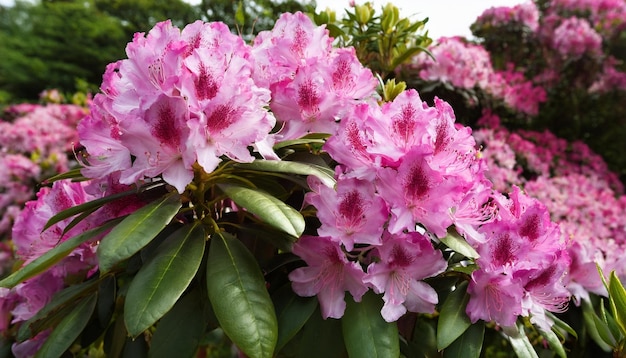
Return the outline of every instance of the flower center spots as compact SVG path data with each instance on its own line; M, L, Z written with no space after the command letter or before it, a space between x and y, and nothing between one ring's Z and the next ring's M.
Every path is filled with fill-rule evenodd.
M58 194L54 196L54 206L62 210L69 208L72 206L71 200L67 194L63 192L59 192Z
M148 76L150 81L156 88L160 88L163 83L165 82L165 78L162 60L159 57L155 62L148 66Z
M353 87L353 80L351 74L350 68L350 64L344 59L340 59L337 66L332 74L333 87L338 90L345 90Z
M526 290L530 291L535 288L541 289L545 288L554 281L553 278L556 273L556 268L554 264L548 268L542 271L540 275L530 281L525 287Z
M393 267L406 267L410 265L415 261L415 257L410 255L404 248L398 245L394 245L390 257L389 261L389 265Z
M538 214L533 214L523 223L520 229L520 235L527 237L532 241L534 241L540 236L541 226L541 220Z
M446 149L451 141L448 131L448 127L445 122L445 120L440 120L437 125L436 130L436 137L435 142L434 155Z
M342 199L339 206L339 213L341 216L347 223L349 227L355 227L363 220L365 216L364 214L363 199L360 194L360 193L355 190L345 195Z
M302 27L298 25L295 30L294 33L293 41L290 47L290 51L297 57L304 57L304 51L309 42L308 40L306 31Z
M484 289L487 297L486 301L487 311L496 312L501 312L503 308L503 301L501 297L500 287L496 284L489 283L491 284L486 285Z
M364 145L357 126L355 122L350 122L346 129L346 133L347 139L352 148L353 151L362 153L366 151L366 146Z
M174 148L178 146L178 139L180 136L178 128L176 126L176 119L174 111L172 107L168 105L163 105L159 107L156 120L152 122L152 129L151 133L162 143Z
M222 130L226 128L231 125L234 121L237 110L228 105L218 105L208 118L207 121L207 129L212 132L217 132Z
M505 234L498 239L493 250L492 257L493 264L498 266L502 266L513 261L515 257L513 253L514 248L509 235Z
M185 51L184 56L185 57L189 56L193 51L194 50L200 47L202 39L201 34L202 33L197 33L189 42L189 44Z
M199 72L198 77L194 80L197 97L201 100L211 99L215 97L218 91L218 85L213 76L208 70L205 65L201 63L199 68Z
M317 112L318 110L317 106L321 102L314 84L309 80L308 80L298 88L298 104L302 110L309 112Z
M405 192L410 198L417 199L422 198L428 194L430 185L429 179L427 175L421 166L414 166L410 171L406 178L404 188L405 188Z
M412 137L415 130L416 123L413 119L417 112L414 107L410 104L403 106L401 112L393 117L393 129L396 134L406 143L408 143L410 138Z

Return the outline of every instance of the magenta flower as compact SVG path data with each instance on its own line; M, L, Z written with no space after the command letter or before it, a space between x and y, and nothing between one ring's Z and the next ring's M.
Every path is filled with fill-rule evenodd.
M466 312L473 323L481 319L488 322L495 322L503 326L514 326L518 316L522 314L522 306L521 304L524 293L520 283L508 275L501 272L491 272L479 270L472 273L472 278L468 287L468 291L470 298L466 308Z
M248 147L264 141L276 121L266 110L270 97L269 90L257 87L252 79L253 65L250 49L241 38L230 33L225 24L196 22L187 26L181 31L167 21L157 24L147 35L137 34L127 48L128 59L122 60L107 67L102 86L103 93L94 98L91 117L82 123L79 132L89 155L83 175L99 178L117 171L121 171L120 180L121 184L132 184L142 179L161 176L181 193L193 178L192 165L196 162L207 172L213 171L225 156L240 162L252 162Z
M414 147L414 148L404 155L397 170L390 168L383 168L378 171L378 177L377 186L381 196L387 201L392 214L388 229L393 234L406 230L411 231L416 231L416 224L420 224L439 237L445 236L447 229L452 223L452 218L449 211L461 197L463 193L454 180L445 178L441 173L431 168L428 164L425 157L431 154L427 146Z
M327 30L322 27L316 27L306 15L299 12L294 14L283 14L270 32L261 32L255 41L253 52L256 62L256 69L254 76L257 83L271 90L272 94L271 109L283 127L276 135L277 140L295 139L312 132L335 134L337 130L337 121L350 112L352 106L375 95L376 81L370 70L364 67L357 58L354 49L333 49Z
M318 235L329 237L334 241L343 244L348 251L352 250L355 244L361 244L380 245L384 225L388 218L389 213L384 200L376 194L373 183L356 179L338 179L335 189L327 187L314 177L309 177L308 181L312 191L308 193L305 200L317 208L317 216L322 224L318 231Z
M349 261L337 243L333 242L331 238L326 237L302 236L293 247L293 253L302 258L309 265L294 270L289 275L294 292L301 296L309 297L317 295L324 319L329 318L342 318L346 305L344 298L346 290L350 292L355 301L359 302L364 293L368 290L362 281L365 275L358 263Z
M376 293L384 293L383 299L384 303L381 313L386 322L394 322L408 311L420 313L432 313L438 300L436 291L421 280L425 278L434 276L442 272L447 268L447 264L443 258L441 252L434 249L429 239L418 233L407 233L394 235L386 234L383 245L375 248L380 259L368 266L367 275L364 279L365 283L370 285Z

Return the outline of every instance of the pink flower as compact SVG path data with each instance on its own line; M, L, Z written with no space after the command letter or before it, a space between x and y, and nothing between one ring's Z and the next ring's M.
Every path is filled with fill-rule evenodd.
M602 52L602 38L590 25L585 19L575 17L571 17L564 20L554 31L552 47L564 58L580 59L585 54L595 58L601 56Z
M255 41L253 52L257 66L254 74L256 82L272 91L271 109L283 127L276 135L276 140L288 140L298 138L311 132L335 134L337 127L337 121L351 111L351 107L363 100L374 96L377 82L371 72L360 63L353 48L335 49L331 47L331 40L323 27L316 27L308 17L299 12L295 14L283 14L271 31L260 33Z
M248 147L264 141L276 122L266 109L270 98L269 90L257 87L252 78L253 66L251 50L240 37L231 34L225 24L196 22L187 26L181 31L166 21L157 24L147 35L137 34L127 48L128 58L107 67L102 86L103 93L94 98L91 117L82 123L79 129L81 140L89 155L83 175L100 178L119 170L121 184L132 184L137 181L162 175L163 179L182 193L193 178L192 166L196 161L207 172L212 172L225 156L235 161L248 162L253 160Z
M339 246L328 237L302 236L293 247L293 253L301 257L309 265L294 270L288 275L292 283L292 288L298 295L308 297L317 295L320 304L323 318L342 318L346 305L344 298L346 290L350 292L355 301L360 301L367 288L362 282L365 274L357 263L348 261L344 253Z
M461 199L463 192L454 180L445 178L441 173L431 168L426 161L426 156L431 154L430 149L426 146L415 147L404 156L397 170L390 168L383 168L378 171L377 187L381 195L389 205L392 214L388 230L393 234L406 230L411 231L416 231L416 224L420 224L439 237L445 236L447 229L452 223L450 211Z
M512 326L516 323L517 318L522 312L522 304L523 290L519 283L511 276L500 272L491 272L479 270L472 273L472 278L468 287L468 292L470 298L466 308L466 312L473 323L481 319L487 322L495 322L503 326Z
M312 176L308 181L312 191L306 195L305 200L317 208L317 216L322 224L318 231L318 235L329 237L334 241L343 244L349 252L353 250L355 244L361 244L380 245L384 225L388 218L388 209L383 199L375 193L374 183L355 179L339 179L334 189L326 186Z
M434 276L446 270L447 264L443 259L441 252L434 249L429 239L418 233L406 233L408 234L386 235L382 246L376 248L379 259L369 265L364 282L371 285L375 293L384 293L383 299L384 303L381 313L384 319L389 322L395 321L408 311L420 313L432 313L438 300L437 294L434 289L422 281L425 278Z

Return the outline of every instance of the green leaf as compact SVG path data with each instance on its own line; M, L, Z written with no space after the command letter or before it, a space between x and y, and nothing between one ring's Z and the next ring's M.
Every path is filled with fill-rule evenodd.
M481 353L484 337L485 327L483 321L476 322L478 323L473 324L460 336L444 350L443 358L479 358Z
M132 189L134 190L129 190L98 199L93 200L76 206L71 207L58 213L49 219L44 227L43 231L55 224L61 221L84 212L92 212L103 206L108 203L112 202L124 197L132 195L137 193L137 189Z
M240 0L237 7L235 15L235 19L238 25L243 26L245 23L245 19L243 7L243 1Z
M440 350L446 348L465 332L471 324L471 322L465 311L469 298L467 291L468 282L464 281L456 287L456 289L450 293L440 309L440 315L438 320L437 335L437 348Z
M125 300L124 313L124 318L128 332L132 337L136 337L151 326L173 307L195 276L204 255L205 241L205 235L203 227L195 223L184 226L176 231L158 247L155 254L139 271L130 284Z
M545 338L549 345L552 351L562 358L568 358L564 348L562 343L559 339L556 333L551 330L547 331L539 328L541 335Z
M597 323L604 325L602 321L595 313L591 303L587 300L583 299L582 304L583 318L589 335L598 346L603 350L607 352L611 350L611 346L605 342L600 333L603 327L598 327Z
M224 232L217 232L211 239L210 249L207 262L207 283L208 295L215 314L222 328L229 338L248 356L261 358L272 357L276 345L278 326L273 304L267 291L264 278L254 257L242 243L231 235Z
M342 358L346 356L345 347L343 338L341 321L334 319L323 319L319 308L318 307L307 322L303 328L301 337L297 345L295 356L299 358Z
M256 160L251 163L239 163L234 166L242 169L257 170L261 171L303 175L313 175L317 177L326 185L333 188L336 182L334 178L334 172L331 168L326 168L322 166L308 163L288 161L260 160Z
M199 345L207 324L202 314L203 310L201 291L196 289L183 296L165 316L160 320L152 337L150 346L149 357L154 358L187 357L192 357L196 351Z
M255 215L266 223L287 233L295 237L299 237L303 232L305 225L304 219L300 213L293 208L272 196L264 192L240 186L220 184L219 186L221 190L239 206L245 208L251 213Z
M517 327L517 332L510 333L507 337L514 351L519 358L538 358L538 356L527 336L524 330L523 324L518 322Z
M98 296L94 293L80 301L70 313L64 317L62 321L52 330L49 336L37 353L35 357L41 357L50 358L59 357L70 347L86 326L93 313Z
M180 197L177 195L166 195L162 200L153 202L141 208L127 217L106 236L102 239L97 251L99 265L101 272L107 272L116 264L121 261L130 257L150 242L172 219L178 212L181 206Z
M407 351L405 355L408 357L423 357L427 358L432 357L436 357L438 358L442 355L437 351L436 334L436 323L432 320L423 316L418 316L414 328L412 336L406 347Z
M623 286L616 274L613 270L610 275L609 282L609 298L611 305L613 316L615 320L620 328L622 335L626 336L626 291Z
M50 184L56 181L67 179L73 179L84 180L88 179L84 177L81 173L82 168L77 168L66 171L68 172L58 174L44 180L44 184Z
M61 291L57 292L49 302L32 317L21 325L18 331L16 339L20 342L33 337L39 333L53 326L59 324L76 305L76 302L82 297L84 297L96 291L100 280L90 280L76 285L72 285Z
M22 282L39 274L52 266L64 258L81 244L101 234L119 222L119 220L114 220L96 228L92 229L71 238L63 242L46 252L36 259L4 279L0 281L0 287L5 287L10 288Z
M568 324L562 320L560 319L552 313L548 311L546 311L546 316L554 322L554 327L555 327L571 335L575 338L578 339L578 335L576 331Z
M396 322L386 322L381 315L382 299L377 295L369 290L362 298L362 302L358 303L354 302L351 298L347 298L347 305L345 313L341 321L344 340L346 347L350 357L398 357L400 353L399 338L398 328Z
M314 297L300 297L293 292L290 285L285 285L278 290L272 298L275 306L278 325L278 335L276 347L278 353L302 328L309 319L317 307L317 299Z
M477 258L480 256L473 247L467 243L467 241L454 230L450 230L446 236L440 239L441 243L442 242L451 249L469 258Z

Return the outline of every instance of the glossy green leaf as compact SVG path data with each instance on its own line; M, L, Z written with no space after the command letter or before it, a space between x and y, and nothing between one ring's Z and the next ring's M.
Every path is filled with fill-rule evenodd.
M63 173L57 174L49 178L44 180L45 185L46 184L50 184L56 181L67 179L85 180L88 179L84 177L81 173L82 168L75 168Z
M152 337L149 355L152 358L192 357L196 351L199 345L207 324L202 314L203 310L202 299L202 295L199 290L193 290L182 297L166 315L160 320Z
M410 357L439 358L442 356L437 349L436 336L436 323L432 320L423 316L418 316L413 329L413 335L407 344L405 356Z
M106 236L102 239L97 251L99 265L101 272L107 272L117 263L130 257L150 242L172 219L178 212L181 206L180 197L177 195L168 195L161 199L146 205L127 217Z
M289 161L259 160L255 160L254 162L248 163L241 163L235 164L238 168L271 172L304 175L313 175L317 177L326 185L330 187L334 186L336 182L334 178L334 173L332 169L309 163Z
M454 230L450 230L446 236L440 239L441 243L442 242L451 249L469 258L477 258L480 256L472 246L468 244L466 240Z
M120 220L114 220L99 227L87 231L62 242L17 271L0 281L0 287L6 287L10 288L20 283L41 273L63 259L77 247L81 244L103 233L118 223Z
M340 320L332 319L323 320L319 306L313 313L303 328L301 336L296 348L295 356L299 358L342 358L347 356L342 331L342 325Z
M568 358L564 348L562 343L556 333L551 330L547 331L539 328L541 334L548 343L550 347L550 350L562 358Z
M617 341L621 340L624 336L619 327L616 321L613 316L607 314L604 303L604 299L601 299L599 307L600 311L600 315L599 316L602 320L607 326L610 332L611 336L615 338L615 344L611 344L614 348L617 343Z
M527 336L524 330L523 324L518 322L517 327L517 332L513 332L507 336L513 350L519 358L538 358L538 356Z
M456 287L456 289L450 293L441 307L438 321L437 334L437 346L439 350L446 348L465 332L471 324L471 322L465 311L469 298L467 291L468 282L464 281Z
M72 344L77 338L86 326L93 313L97 299L97 295L93 293L79 302L63 319L51 332L49 336L37 353L35 357L40 357L51 358L60 357Z
M483 322L480 321L475 324L471 325L468 329L443 351L443 358L479 358L481 353L484 337L485 326Z
M22 323L18 331L17 340L22 341L33 337L43 331L58 324L62 321L69 312L74 309L75 303L82 297L89 295L97 290L99 282L98 280L92 280L69 286L63 290L58 292L52 297L51 301L47 304L28 320Z
M604 324L601 319L599 319L594 311L591 303L587 300L583 299L581 304L585 326L589 335L598 346L603 350L607 352L611 350L611 346L605 342L601 335L599 331L603 329L602 327L598 328L597 324L598 322Z
M613 270L610 275L609 282L609 298L613 312L613 316L621 331L622 335L626 336L626 291L616 274Z
M293 208L272 196L264 192L236 185L228 185L222 184L218 187L239 206L246 209L266 223L287 233L295 237L299 237L303 232L305 225L304 219L300 213Z
M548 311L546 311L546 316L554 322L554 327L555 327L573 336L574 338L578 339L578 335L576 331L568 324L556 316L552 313Z
M277 352L281 350L287 342L293 338L302 328L309 319L317 307L318 302L315 297L301 297L295 294L289 285L285 285L272 296L276 311L278 326L278 335L276 347Z
M43 230L45 231L46 229L59 222L66 219L85 212L92 212L103 206L108 203L118 200L124 197L136 194L138 190L133 189L90 201L76 206L71 207L58 213L49 219L45 226Z
M595 329L600 339L610 346L615 346L617 342L612 333L607 323L597 316L598 315L592 314L593 322L594 326L595 324Z
M342 328L345 345L350 357L376 357L380 358L389 357L398 357L400 352L398 328L396 322L386 322L381 315L382 299L371 291L368 291L362 298L361 302L357 303L350 298L346 296L347 306L342 320Z
M151 326L173 307L195 276L204 255L205 241L205 235L203 227L197 224L189 224L176 231L165 240L157 249L154 255L139 271L130 284L125 300L124 313L124 318L128 332L132 337L136 337Z
M231 340L248 356L261 358L272 357L276 345L278 326L273 304L267 291L264 278L254 257L242 243L231 235L224 232L217 232L211 239L210 249L207 262L207 286L209 299L221 327Z

